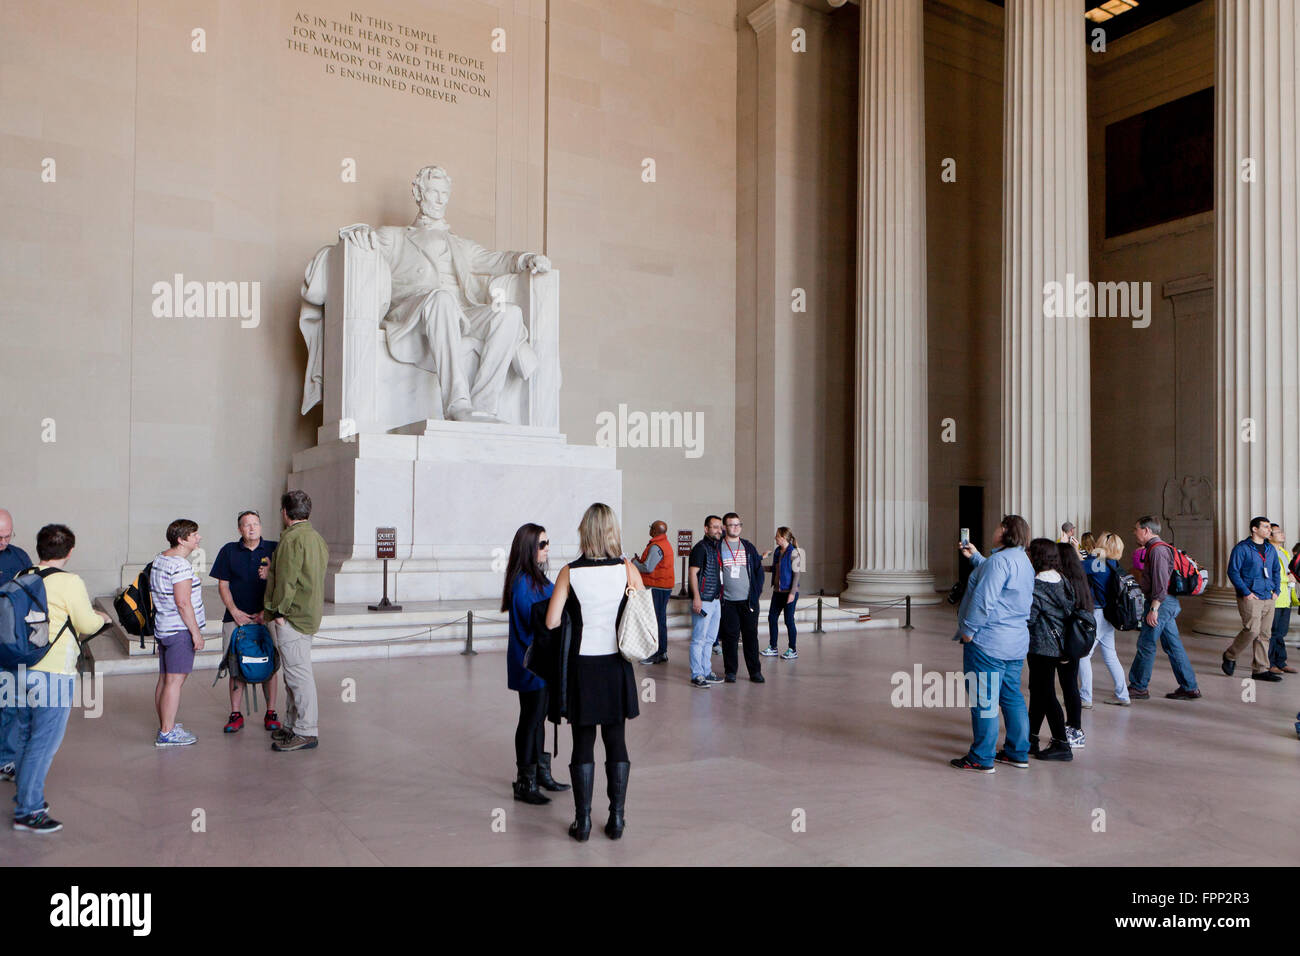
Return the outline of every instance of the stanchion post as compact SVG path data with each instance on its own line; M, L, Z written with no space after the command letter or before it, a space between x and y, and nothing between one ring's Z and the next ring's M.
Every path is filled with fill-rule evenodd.
M823 600L820 596L817 601L816 616L816 625L814 633L818 634L825 633L822 623L823 607Z
M466 645L464 650L461 652L462 656L473 656L478 653L473 649L473 614L472 609L467 612Z
M914 628L911 622L912 599L910 594L905 596L905 622L902 629L909 630Z

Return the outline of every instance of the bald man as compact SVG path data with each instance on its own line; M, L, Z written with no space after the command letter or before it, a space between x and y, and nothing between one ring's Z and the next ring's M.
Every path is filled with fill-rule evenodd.
M639 559L634 557L633 563L641 573L644 583L651 591L658 624L659 644L657 653L642 660L641 664L658 664L667 662L667 607L675 581L671 544L667 537L667 524L661 520L656 520L649 527L650 540Z
M33 566L33 562L24 550L12 544L13 530L13 518L7 510L0 509L0 585L8 582L22 571ZM0 707L0 779L12 782L15 778L16 735L17 731L16 707Z

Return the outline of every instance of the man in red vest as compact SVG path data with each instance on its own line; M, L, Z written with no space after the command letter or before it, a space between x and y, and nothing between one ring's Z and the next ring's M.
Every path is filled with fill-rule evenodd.
M658 622L659 644L657 653L640 661L644 664L667 663L667 607L675 583L673 553L667 534L667 524L657 519L649 527L650 540L639 559L634 558L633 563L640 572L645 585L650 588Z

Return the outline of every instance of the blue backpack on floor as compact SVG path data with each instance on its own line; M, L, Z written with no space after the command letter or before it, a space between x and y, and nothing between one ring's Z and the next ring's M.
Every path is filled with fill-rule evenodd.
M19 666L31 667L41 661L65 630L70 627L70 619L53 638L49 634L48 604L44 580L47 575L59 572L57 568L40 569L33 568L22 572L0 587L0 669L16 671Z
M235 628L231 635L229 648L226 656L219 666L214 685L228 674L248 685L251 700L251 712L256 710L256 687L267 683L279 669L279 658L274 641L268 629L261 624L252 623Z

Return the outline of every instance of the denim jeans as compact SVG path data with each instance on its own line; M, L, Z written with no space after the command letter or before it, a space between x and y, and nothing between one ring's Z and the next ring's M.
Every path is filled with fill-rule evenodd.
M16 751L17 725L16 719L17 707L1 707L0 712L0 768L14 762Z
M1198 690L1195 674L1181 642L1176 624L1176 618L1180 611L1180 604L1175 596L1169 595L1161 604L1157 613L1157 625L1153 627L1147 623L1145 612L1138 637L1135 656L1129 671L1129 682L1135 689L1146 690L1153 669L1157 641L1169 658L1174 675L1180 687L1187 690Z
M689 655L692 678L703 678L711 672L711 658L712 646L718 635L720 619L720 599L716 598L710 601L701 601L702 614L696 614L692 610L692 634Z
M1024 661L1020 659L997 659L986 654L973 642L963 643L963 668L966 675L967 695L971 703L973 743L967 758L982 766L991 766L994 760L998 729L997 707L1000 707L1006 725L1005 752L1013 759L1023 761L1028 757L1028 715L1026 703L1021 690L1021 675Z
M1092 664L1091 658L1096 651L1100 650L1102 659L1114 683L1116 699L1129 700L1125 675L1119 662L1115 647L1115 633L1113 625L1105 619L1103 610L1099 608L1094 610L1097 632L1097 638L1092 649L1087 656L1080 661L1079 683L1082 702L1091 703L1093 695Z
M15 797L15 817L24 817L41 810L44 802L44 784L53 759L64 737L75 689L75 676L36 671L26 671L26 694L16 709L17 741L15 758L17 791Z
M792 650L796 649L797 630L795 618L795 609L798 598L798 592L774 592L771 599L768 619L770 635L770 648L775 651L778 646L780 618L784 615L788 638L788 647Z
M1291 607L1279 608L1275 609L1272 625L1270 643L1268 651L1269 663L1271 667L1283 668L1287 663L1287 654L1285 639L1289 631L1291 612Z
M659 637L658 654L665 657L667 653L667 609L672 593L671 589L657 588L651 588L651 594L657 620Z

